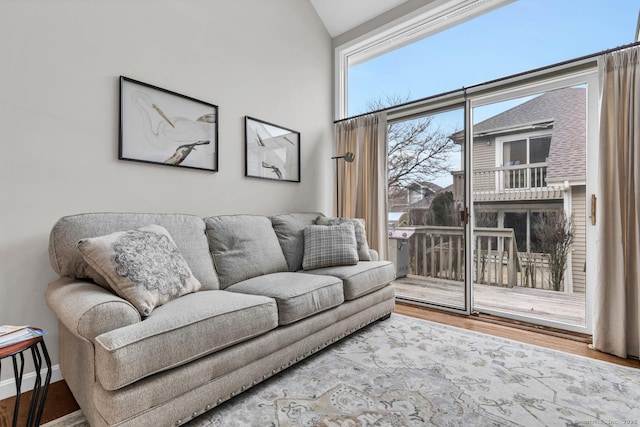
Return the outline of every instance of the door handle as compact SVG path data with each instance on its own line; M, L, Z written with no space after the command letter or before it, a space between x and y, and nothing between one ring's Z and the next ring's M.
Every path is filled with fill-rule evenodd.
M468 224L470 217L468 207L465 207L464 209L460 211L460 221L465 224Z
M596 212L597 198L595 194L592 194L591 199L591 223L594 227L596 224Z

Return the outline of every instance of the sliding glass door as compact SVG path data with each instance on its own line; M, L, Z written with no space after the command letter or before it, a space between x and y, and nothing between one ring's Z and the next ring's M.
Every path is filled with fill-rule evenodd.
M590 153L596 138L597 95L594 71L548 79L500 90L486 90L477 96L465 93L466 100L453 106L422 107L419 114L413 113L389 121L389 240L391 260L396 264L397 274L396 286L399 299L423 305L469 314L473 311L590 334L591 278L589 259L594 256L593 229L590 213L595 176L597 157Z
M392 121L389 127L389 205L390 255L397 268L396 290L400 298L421 304L425 304L455 311L468 312L470 307L465 278L466 270L466 247L465 227L461 222L460 211L464 210L465 196L465 177L464 169L465 140L464 135L465 107L459 104L453 107L436 109L406 120Z
M587 307L589 290L587 260L593 245L587 231L589 217L587 195L593 193L587 178L587 160L589 135L593 133L593 126L588 119L589 94L593 98L587 75L490 95L473 101L473 110L471 174L474 260L472 275L473 310L518 320L582 332L590 332Z

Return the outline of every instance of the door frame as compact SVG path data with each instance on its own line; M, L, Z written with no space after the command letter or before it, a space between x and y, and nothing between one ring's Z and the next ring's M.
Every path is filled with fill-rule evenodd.
M463 105L465 110L465 150L464 154L465 196L464 207L472 213L473 200L472 196L473 180L472 166L473 146L472 142L473 128L473 111L475 107L570 86L586 84L587 88L587 149L586 206L586 260L585 323L584 327L515 316L510 316L515 319L576 332L591 334L593 327L593 304L595 269L596 264L595 227L590 221L591 195L597 196L598 156L599 110L598 106L599 84L597 65L593 58L574 64L565 64L490 82L477 86L447 93L400 105L387 111L388 121L400 121ZM407 298L399 298L399 300L416 305L462 314L470 315L474 311L473 304L472 267L468 259L468 254L473 253L473 218L465 224L465 305L463 309ZM504 317L504 312L496 314Z
M563 324L559 322L538 319L490 310L482 309L485 313L516 320L587 334L591 334L593 329L593 302L596 259L595 228L591 221L591 194L597 196L598 154L598 137L599 133L598 106L599 85L597 69L592 68L560 76L552 76L515 86L507 86L502 89L496 88L485 95L470 97L470 109L512 99L524 97L556 89L578 85L585 84L587 96L586 103L586 157L586 170L590 172L586 174L586 199L585 203L586 213L585 236L586 262L585 271L586 275L585 292L585 326ZM473 188L473 165L470 158L465 170L467 188ZM467 198L470 211L473 204L473 195L470 191ZM464 131L473 136L472 125ZM474 234L470 234L465 237L471 241ZM473 229L469 228L468 232L472 233ZM471 280L470 287L474 288Z

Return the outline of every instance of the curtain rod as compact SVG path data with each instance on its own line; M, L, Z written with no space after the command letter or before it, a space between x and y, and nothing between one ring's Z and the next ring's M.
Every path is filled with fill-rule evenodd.
M543 71L566 65L577 64L607 54L619 51L640 45L640 41L639 41L591 54L560 62L530 70L495 79L465 87L425 97L412 101L407 102L392 106L386 107L360 114L337 120L334 120L334 124L372 114L389 111L431 100L436 98L445 96L460 92L466 93L468 90L484 86L493 84L515 78L537 73Z

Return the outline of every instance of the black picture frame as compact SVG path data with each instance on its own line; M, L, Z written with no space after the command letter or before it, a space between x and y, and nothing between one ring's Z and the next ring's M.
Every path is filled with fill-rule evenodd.
M301 179L300 166L300 132L245 115L245 176L249 177L299 183Z
M219 115L218 106L213 104L120 75L120 118L118 159L123 160L218 172L218 129Z

